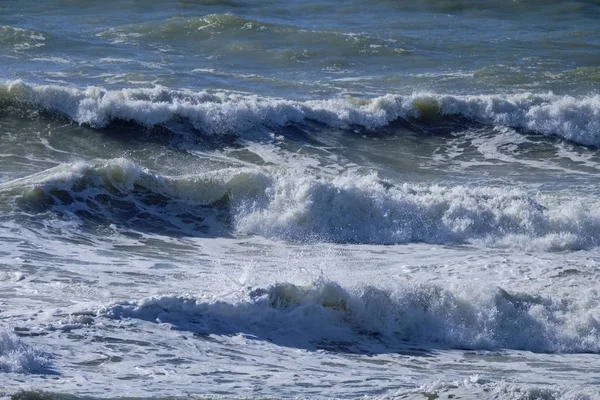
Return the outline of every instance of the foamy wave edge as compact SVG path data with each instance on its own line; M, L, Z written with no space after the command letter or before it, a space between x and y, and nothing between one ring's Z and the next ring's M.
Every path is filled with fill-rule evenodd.
M0 333L0 372L9 373L34 374L57 374L52 368L52 355L48 353L35 348L28 345L4 328Z
M18 80L0 83L0 107L10 105L61 114L75 122L97 128L104 127L117 120L130 121L148 127L164 124L177 119L187 120L195 129L207 134L241 134L259 126L275 127L312 120L336 128L360 127L371 130L381 129L396 120L427 119L442 116L458 117L478 123L504 126L562 138L585 145L600 145L600 94L576 97L556 95L552 93L535 93L459 96L429 93L415 93L405 96L390 94L370 99L344 98L298 101L244 94L209 91L176 90L163 87L108 90L97 87L82 89L52 85L34 85Z
M321 348L344 352L383 352L407 350L416 345L422 350L451 348L479 350L508 349L563 353L600 352L600 335L597 329L600 317L594 293L578 293L578 297L517 293L510 293L500 288L493 290L475 290L467 288L444 288L434 285L405 285L389 289L383 289L372 286L345 288L334 282L321 279L310 285L300 286L288 283L278 283L265 288L248 289L247 293L237 301L198 297L190 295L167 295L147 298L139 301L115 303L99 310L98 316L116 319L133 319L170 324L176 329L202 335L227 335L244 334L285 346L305 348Z
M474 187L462 185L447 186L404 183L395 184L382 180L375 174L363 175L351 173L333 177L317 176L305 171L283 170L276 168L229 168L183 176L166 176L152 172L129 160L120 158L61 165L34 175L0 185L0 194L17 199L16 205L33 205L38 212L52 211L73 216L73 211L86 210L91 203L98 206L89 212L103 213L110 219L115 206L110 206L110 199L114 198L169 221L179 213L178 203L187 210L218 209L230 217L232 229L239 233L300 242L320 241L338 243L397 244L416 242L453 245L467 244L548 251L570 251L600 247L600 200L595 196L530 193L510 187ZM144 197L158 195L163 199L155 204L146 202Z

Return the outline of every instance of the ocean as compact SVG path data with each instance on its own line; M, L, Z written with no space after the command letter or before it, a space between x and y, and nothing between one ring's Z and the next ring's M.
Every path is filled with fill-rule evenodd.
M19 400L156 398L161 399L600 399L600 0L354 0L340 1L142 0L114 1L50 0L10 1L0 1L0 398Z

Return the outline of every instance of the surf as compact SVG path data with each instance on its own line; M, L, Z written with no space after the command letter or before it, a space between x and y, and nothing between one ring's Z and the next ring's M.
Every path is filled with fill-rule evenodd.
M315 242L382 244L426 243L452 245L473 245L554 251L573 251L598 247L600 243L593 233L600 228L598 199L593 196L561 196L550 194L532 194L522 190L503 187L473 187L466 185L454 185L395 183L380 179L376 174L347 173L341 176L321 175L299 170L268 167L233 167L179 176L169 176L152 171L123 158L66 164L29 176L0 184L0 193L12 202L1 205L5 210L18 213L24 211L47 217L54 216L97 224L115 224L136 229L153 231L161 226L181 235L201 235L211 231L232 234L248 234L301 243Z
M595 330L599 319L592 299L560 297L506 291L500 288L493 290L470 293L457 288L452 290L433 285L403 286L389 289L367 286L344 288L335 282L319 280L307 286L280 283L264 288L251 288L237 303L218 299L212 300L190 295L166 295L112 304L98 310L96 315L101 318L141 320L156 323L167 323L177 330L215 336L243 334L282 345L314 350L322 348L335 352L402 352L414 347L446 349L495 350L504 349L567 353L588 352L596 353L600 351L600 338ZM334 343L344 343L339 347Z
M361 128L372 131L380 130L398 120L422 122L447 117L457 117L480 124L513 128L545 136L553 136L584 145L600 146L600 96L596 94L576 97L564 95L526 93L510 95L487 95L461 96L419 93L404 96L391 94L373 98L339 98L299 101L248 94L211 91L175 90L164 87L108 90L97 87L82 89L52 85L31 85L21 81L13 81L0 85L0 104L3 110L22 109L43 112L60 116L78 124L100 129L118 121L134 122L144 127L166 126L175 121L184 120L200 133L206 135L219 135L232 134L243 138L246 133L265 127L270 129L313 121L332 128L346 129Z

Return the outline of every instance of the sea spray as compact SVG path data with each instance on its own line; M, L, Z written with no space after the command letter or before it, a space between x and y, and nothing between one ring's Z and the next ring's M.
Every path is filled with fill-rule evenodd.
M38 212L52 211L57 214L120 224L148 219L155 225L163 222L184 234L194 234L194 217L199 224L208 214L221 213L234 232L299 242L326 241L336 243L397 244L417 242L452 245L475 244L490 246L553 251L588 249L600 246L600 238L595 234L600 228L600 206L597 197L577 194L563 195L533 193L503 186L432 185L407 183L395 184L382 180L375 175L348 174L334 177L278 168L229 168L182 176L166 176L153 172L125 159L110 159L87 163L64 164L37 174L0 185L0 192L15 198L14 204L23 209ZM179 216L183 214L187 215L185 223Z
M115 121L130 121L146 127L167 124L174 120L185 120L201 133L214 135L229 134L244 136L245 132L262 127L272 128L313 121L335 128L347 129L357 127L377 131L400 119L425 122L434 116L459 117L476 123L510 127L548 136L555 136L585 145L600 145L600 95L578 96L562 96L549 93L528 93L508 95L483 95L461 96L427 93L415 93L403 96L390 94L370 99L345 98L299 101L253 95L211 91L173 90L164 87L111 90L93 87L82 90L76 88L51 85L34 85L19 81L9 81L0 85L0 104L2 108L20 107L58 114L78 123L98 128L105 127Z
M489 350L503 348L541 352L558 352L571 353L600 351L600 337L597 330L600 318L597 306L598 299L593 291L565 297L510 292L500 288L489 290L482 288L478 290L455 288L451 290L435 285L405 285L392 289L383 289L372 286L359 286L353 289L347 289L332 281L320 280L308 286L301 286L285 283L250 290L246 298L236 303L187 295L159 296L132 302L122 302L100 309L98 315L116 319L129 318L170 324L176 329L206 335L230 335L242 333L278 343L302 347L319 346L319 343L351 343L355 351L377 348L384 352L394 352L410 346Z

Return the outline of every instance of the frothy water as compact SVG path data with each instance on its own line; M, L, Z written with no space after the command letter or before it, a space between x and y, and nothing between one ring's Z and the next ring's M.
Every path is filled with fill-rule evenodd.
M510 96L459 96L428 94L413 94L409 96L387 95L370 99L342 98L301 102L251 95L203 92L175 91L163 88L109 91L89 86L85 91L57 86L32 86L16 80L0 87L0 94L7 108L17 108L35 112L44 112L65 117L77 123L99 128L118 121L134 122L146 128L184 120L201 134L240 134L259 127L272 128L312 121L331 127L344 129L359 128L375 131L399 120L425 124L445 118L461 118L465 124L473 123L504 127L509 127L547 136L556 136L584 145L600 145L600 95L577 97L527 93Z
M600 193L596 178L600 168L600 124L598 6L596 1L496 1L324 2L232 1L95 3L52 1L0 5L0 317L0 396L14 399L65 398L412 398L599 399L600 310L598 292L600 249Z
M598 352L600 341L597 331L597 299L587 298L580 302L566 298L560 299L522 293L509 293L500 288L488 294L479 293L475 295L445 290L436 286L405 287L391 291L366 286L350 292L333 282L318 282L310 286L301 287L291 284L277 284L266 289L258 288L249 291L249 299L236 304L219 301L206 301L188 296L165 296L112 305L100 311L99 315L111 318L131 318L170 324L177 330L190 331L200 335L233 335L241 333L286 346L314 348L322 347L334 352L396 352L409 351L411 345L431 344L445 348L484 350L503 348L539 352Z
M25 374L53 374L52 365L52 355L37 349L31 347L20 340L14 334L9 332L5 329L0 334L0 371L4 373Z
M324 241L337 243L398 244L417 242L447 245L470 244L553 251L587 249L599 246L594 233L600 225L596 198L587 196L565 196L530 194L520 190L508 188L401 184L397 186L374 175L345 174L337 177L319 177L296 170L280 171L267 168L245 168L214 170L189 176L167 176L156 174L126 159L122 158L92 163L65 164L34 175L0 184L0 193L14 200L12 210L15 215L28 213L33 223L56 218L72 221L79 225L121 225L137 229L157 230L186 236L249 234L300 242Z

